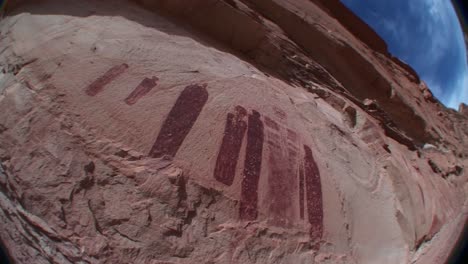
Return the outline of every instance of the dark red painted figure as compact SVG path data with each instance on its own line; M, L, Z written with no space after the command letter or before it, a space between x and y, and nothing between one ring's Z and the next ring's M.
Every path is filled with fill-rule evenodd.
M305 184L307 197L306 198L309 223L311 224L311 228L310 233L311 239L316 240L322 238L323 228L323 211L322 198L321 183L320 174L316 163L313 157L312 151L309 146L304 145L304 149L305 155L304 160Z
M193 84L186 87L179 96L163 124L155 143L150 151L149 156L155 158L161 157L167 155L174 157L196 121L208 99L208 93L206 89L206 85Z
M235 113L228 113L223 138L217 159L214 172L214 176L216 180L226 185L231 186L234 180L236 168L244 135L247 128L247 122L244 120L247 115L247 110L240 106L235 107Z
M300 166L299 171L299 203L300 215L300 219L304 219L304 171L303 166Z
M131 105L135 104L140 98L144 96L149 92L157 85L157 81L160 80L156 77L152 77L150 80L150 78L146 78L142 80L140 84L129 94L125 100L124 100L126 104Z
M108 70L107 72L97 79L87 87L85 91L87 95L91 96L95 96L96 95L103 90L106 85L107 85L120 75L126 71L129 67L128 64L124 63L123 64L115 66Z
M255 220L258 215L257 202L258 204L258 184L261 171L264 134L263 132L264 128L263 123L260 118L260 113L254 110L252 114L249 115L248 121L247 140L246 155L244 165L243 177L241 189L241 197L239 215L241 220Z
M273 145L269 145L268 166L269 170L268 177L268 187L269 199L268 203L269 205L270 219L272 223L278 226L288 226L291 216L291 212L290 212L292 200L292 194L294 190L295 184L292 180L292 175L290 166L292 165L290 161L289 153L284 153L283 148L284 148L283 144L277 144Z

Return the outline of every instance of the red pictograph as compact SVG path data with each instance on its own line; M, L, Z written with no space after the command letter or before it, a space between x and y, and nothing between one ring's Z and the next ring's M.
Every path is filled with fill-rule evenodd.
M154 144L150 151L149 156L155 158L161 157L167 155L174 157L196 121L208 99L208 93L206 89L206 85L193 84L186 87L179 96L164 122L162 127Z
M124 73L129 67L129 65L125 63L121 64L113 67L97 79L87 87L85 91L87 95L92 96L94 96L101 92L104 88L107 85L115 79L120 75Z
M260 113L254 110L252 114L249 114L248 121L247 140L246 155L244 165L243 177L241 189L241 197L239 213L240 219L245 220L255 220L258 215L258 184L260 176L262 164L263 145L264 137L263 131L264 129L263 123L260 118Z
M309 146L304 145L304 150L305 154L304 161L305 183L307 208L308 216L309 223L311 224L310 235L313 240L318 239L322 237L323 229L323 212L322 197L321 184L320 173L317 165L315 161L313 156L312 151Z
M144 96L149 92L155 87L156 87L158 79L157 77L153 77L151 78L147 78L143 79L140 83L124 100L126 104L131 105L135 104L140 98Z
M247 110L241 106L237 106L234 113L229 113L227 116L223 139L221 144L216 163L214 172L214 176L216 180L226 185L231 186L233 182L242 143L247 127L247 123L245 119L247 115Z

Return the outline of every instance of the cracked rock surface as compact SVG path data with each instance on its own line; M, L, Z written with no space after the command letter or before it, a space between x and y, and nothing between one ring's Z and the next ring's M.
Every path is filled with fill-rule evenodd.
M14 263L327 263L444 263L452 250L467 218L468 114L463 104L458 111L445 108L432 94L411 68L390 54L384 41L337 0L192 0L160 0L44 1L12 0L0 22L0 240Z

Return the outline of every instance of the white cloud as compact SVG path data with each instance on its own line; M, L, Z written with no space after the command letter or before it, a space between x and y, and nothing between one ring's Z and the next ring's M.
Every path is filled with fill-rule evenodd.
M452 94L450 96L446 103L448 107L458 110L459 105L463 102L466 104L468 103L468 73L465 72L465 73L460 76L456 83L456 88Z
M388 13L383 9L376 8L379 12L371 11L372 19L389 39L390 49L397 56L411 64L420 75L421 79L425 81L431 90L446 106L457 109L460 102L468 103L468 71L466 49L460 25L451 1L447 0L394 0L394 2L383 4L390 7ZM347 0L344 2L357 2L360 0Z
M443 0L425 0L429 10L429 12L433 17L435 19L444 22L447 20L447 13L449 13L450 3L449 1ZM449 5L446 4L448 3Z
M450 11L451 5L450 1L444 0L422 0L426 9L427 16L422 24L426 26L426 30L428 34L432 38L430 51L430 55L434 57L430 60L435 64L442 58L447 49L449 49L451 44L449 40L452 34L452 27L450 26L452 18Z
M427 85L433 94L437 96L436 97L442 101L444 101L444 98L439 98L438 94L439 95L442 95L443 93L443 89L439 82L438 82L433 79L429 78L430 79L426 79L425 81Z
M396 38L400 37L402 35L401 33L401 29L395 20L385 19L381 19L380 22L385 29L389 32Z
M418 0L411 3L412 11L418 12L423 12L427 11L428 17L425 18L424 29L432 39L429 51L425 57L428 69L438 64L445 54L452 49L456 49L460 56L453 64L453 77L451 83L444 83L440 80L437 80L438 76L432 76L427 74L438 74L433 71L429 71L420 77L426 81L431 90L446 106L457 109L461 102L468 103L468 68L466 60L466 50L462 32L454 10L450 1L442 0ZM448 91L452 91L451 93L447 94Z

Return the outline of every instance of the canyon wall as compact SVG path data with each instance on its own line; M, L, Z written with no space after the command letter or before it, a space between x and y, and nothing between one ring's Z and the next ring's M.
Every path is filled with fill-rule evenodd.
M304 0L136 0L96 1L23 0L10 2L0 23L0 217L0 240L14 263L402 263L442 263L448 258L467 219L468 116L463 105L458 112L444 107L410 67L388 53L385 42L369 27L338 1Z

